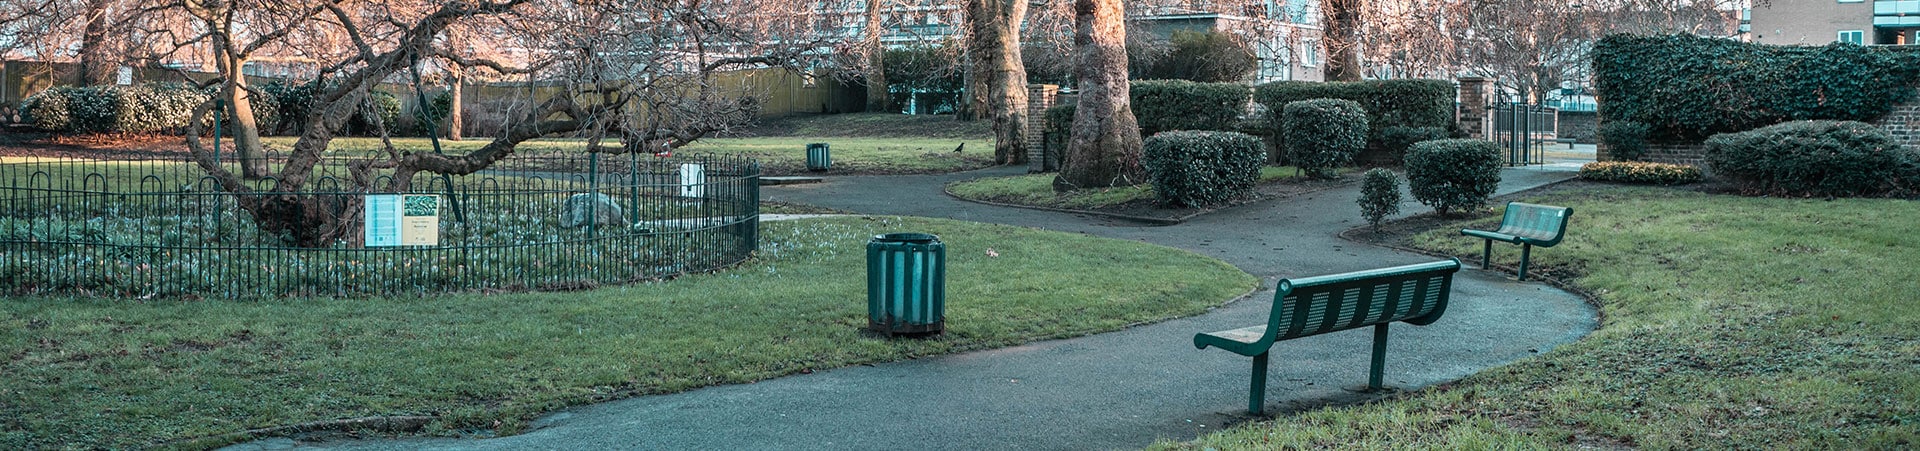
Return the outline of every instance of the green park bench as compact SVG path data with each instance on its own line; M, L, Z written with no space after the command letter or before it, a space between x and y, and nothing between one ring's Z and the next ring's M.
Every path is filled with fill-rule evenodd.
M1551 247L1561 242L1567 227L1567 219L1572 213L1572 208L1515 202L1509 202L1499 228L1495 231L1463 229L1460 234L1484 239L1482 269L1489 268L1492 244L1495 240L1522 245L1522 252L1518 270L1518 280L1525 281L1532 246Z
M1381 387L1388 327L1390 322L1401 321L1416 325L1431 324L1443 315L1450 297L1452 276L1461 266L1457 259L1442 261L1305 278L1295 280L1283 279L1278 282L1274 302L1266 324L1230 330L1197 334L1193 341L1197 348L1217 347L1240 355L1253 357L1249 409L1255 416L1262 413L1270 349L1275 342L1374 325L1373 353L1368 388L1375 391Z

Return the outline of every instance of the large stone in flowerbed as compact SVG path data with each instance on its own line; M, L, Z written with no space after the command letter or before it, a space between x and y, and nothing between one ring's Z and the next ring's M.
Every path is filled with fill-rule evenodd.
M570 228L583 227L591 223L595 225L618 225L623 223L624 217L623 209L612 197L598 193L581 193L570 196L566 202L560 220L560 226Z

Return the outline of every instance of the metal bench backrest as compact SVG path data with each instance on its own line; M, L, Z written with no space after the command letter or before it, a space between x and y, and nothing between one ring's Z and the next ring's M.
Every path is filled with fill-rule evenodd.
M1262 343L1266 343L1402 320L1417 325L1432 324L1444 313L1450 293L1452 275L1461 268L1457 258L1444 261L1279 281L1274 304Z
M1530 239L1533 245L1548 247L1558 244L1564 236L1567 226L1567 219L1571 212L1571 208L1509 201L1500 228L1495 232Z

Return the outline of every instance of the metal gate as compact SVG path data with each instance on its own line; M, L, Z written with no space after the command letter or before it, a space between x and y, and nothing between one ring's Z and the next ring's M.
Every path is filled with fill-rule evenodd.
M1546 144L1555 140L1557 131L1557 110L1550 107L1517 103L1501 103L1492 106L1487 136L1506 152L1508 166L1543 164Z

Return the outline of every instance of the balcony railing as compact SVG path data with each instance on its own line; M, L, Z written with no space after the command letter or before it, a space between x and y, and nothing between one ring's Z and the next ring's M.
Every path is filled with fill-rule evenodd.
M1879 0L1874 2L1874 12L1875 16L1920 15L1920 0ZM1876 17L1876 21L1880 18Z

